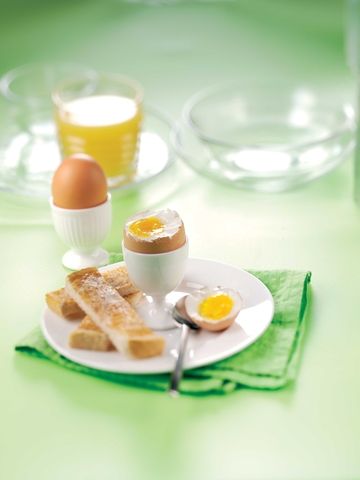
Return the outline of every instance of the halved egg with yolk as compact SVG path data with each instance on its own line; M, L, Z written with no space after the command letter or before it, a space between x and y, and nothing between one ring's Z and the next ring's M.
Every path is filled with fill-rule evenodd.
M235 320L243 304L242 298L237 291L227 288L218 287L211 289L204 289L187 296L185 303L186 310L188 315L196 324L205 329L212 331L220 331L229 327Z

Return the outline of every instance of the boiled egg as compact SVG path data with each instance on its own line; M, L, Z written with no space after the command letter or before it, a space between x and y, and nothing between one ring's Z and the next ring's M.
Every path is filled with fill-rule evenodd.
M187 296L185 302L186 311L189 317L200 327L211 331L220 331L229 327L235 320L242 307L243 303L242 299L238 292L229 288L218 287L211 289L202 289Z
M136 214L128 219L125 224L124 233L124 246L129 250L140 253L147 254L156 254L169 252L177 249L184 245L186 241L186 236L183 221L176 211L168 209L162 210L150 210Z
M66 209L84 209L94 207L104 203L107 199L107 182L105 174L99 164L89 156L84 154L77 154L63 160L59 167L55 172L52 181L52 191L53 203L58 207Z

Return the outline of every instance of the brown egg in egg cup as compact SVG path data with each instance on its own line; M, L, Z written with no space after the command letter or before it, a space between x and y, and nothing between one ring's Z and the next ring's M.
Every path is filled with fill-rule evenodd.
M144 212L128 220L124 230L123 252L129 275L133 283L146 294L142 301L137 305L137 309L148 326L156 330L164 330L175 328L175 323L172 317L172 310L175 304L166 297L174 291L183 279L185 273L188 255L188 243L183 222L177 213L169 209L155 212ZM139 230L133 227L137 227L136 222L140 222Z
M77 270L88 267L95 267L108 264L109 254L99 246L110 231L111 223L111 195L107 191L107 184L105 175L102 169L92 158L82 154L78 154L64 160L54 174L52 182L52 195L50 203L55 230L64 243L72 248L64 254L62 261L64 266L72 270Z

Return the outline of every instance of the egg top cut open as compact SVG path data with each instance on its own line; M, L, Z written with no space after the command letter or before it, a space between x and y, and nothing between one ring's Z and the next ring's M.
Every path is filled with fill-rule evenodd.
M142 212L130 217L126 222L124 232L124 246L129 250L140 253L147 254L156 254L169 252L177 249L184 245L186 241L186 236L184 226L180 216L176 211L168 209L158 210Z
M227 288L218 287L213 289L204 289L187 296L185 303L187 313L194 322L202 328L212 331L220 331L229 327L235 320L242 307L243 303L241 296L235 290Z

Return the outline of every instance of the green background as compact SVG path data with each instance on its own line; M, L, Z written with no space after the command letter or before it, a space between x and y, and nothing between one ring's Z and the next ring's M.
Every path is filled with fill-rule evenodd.
M65 274L60 261L65 248L53 231L46 202L25 200L6 194L0 194L0 303L1 307L0 364L1 383L0 406L0 477L8 479L165 479L360 479L359 440L360 435L359 312L360 229L359 212L352 199L352 165L350 159L334 172L300 189L278 195L257 194L228 188L197 176L180 163L167 173L138 192L114 195L113 230L104 245L111 250L119 250L124 218L142 208L168 206L181 212L191 240L191 255L211 258L254 269L288 268L313 271L312 302L300 371L296 384L278 392L262 392L243 389L228 396L171 399L166 395L118 385L66 371L47 362L13 353L13 345L39 322L45 292L62 285ZM111 1L4 1L0 18L0 74L22 63L38 60L73 60L103 70L125 73L138 79L145 86L146 98L177 118L185 100L202 86L231 78L276 80L312 84L352 96L355 84L346 65L343 29L343 3L338 1L270 1L146 3Z

